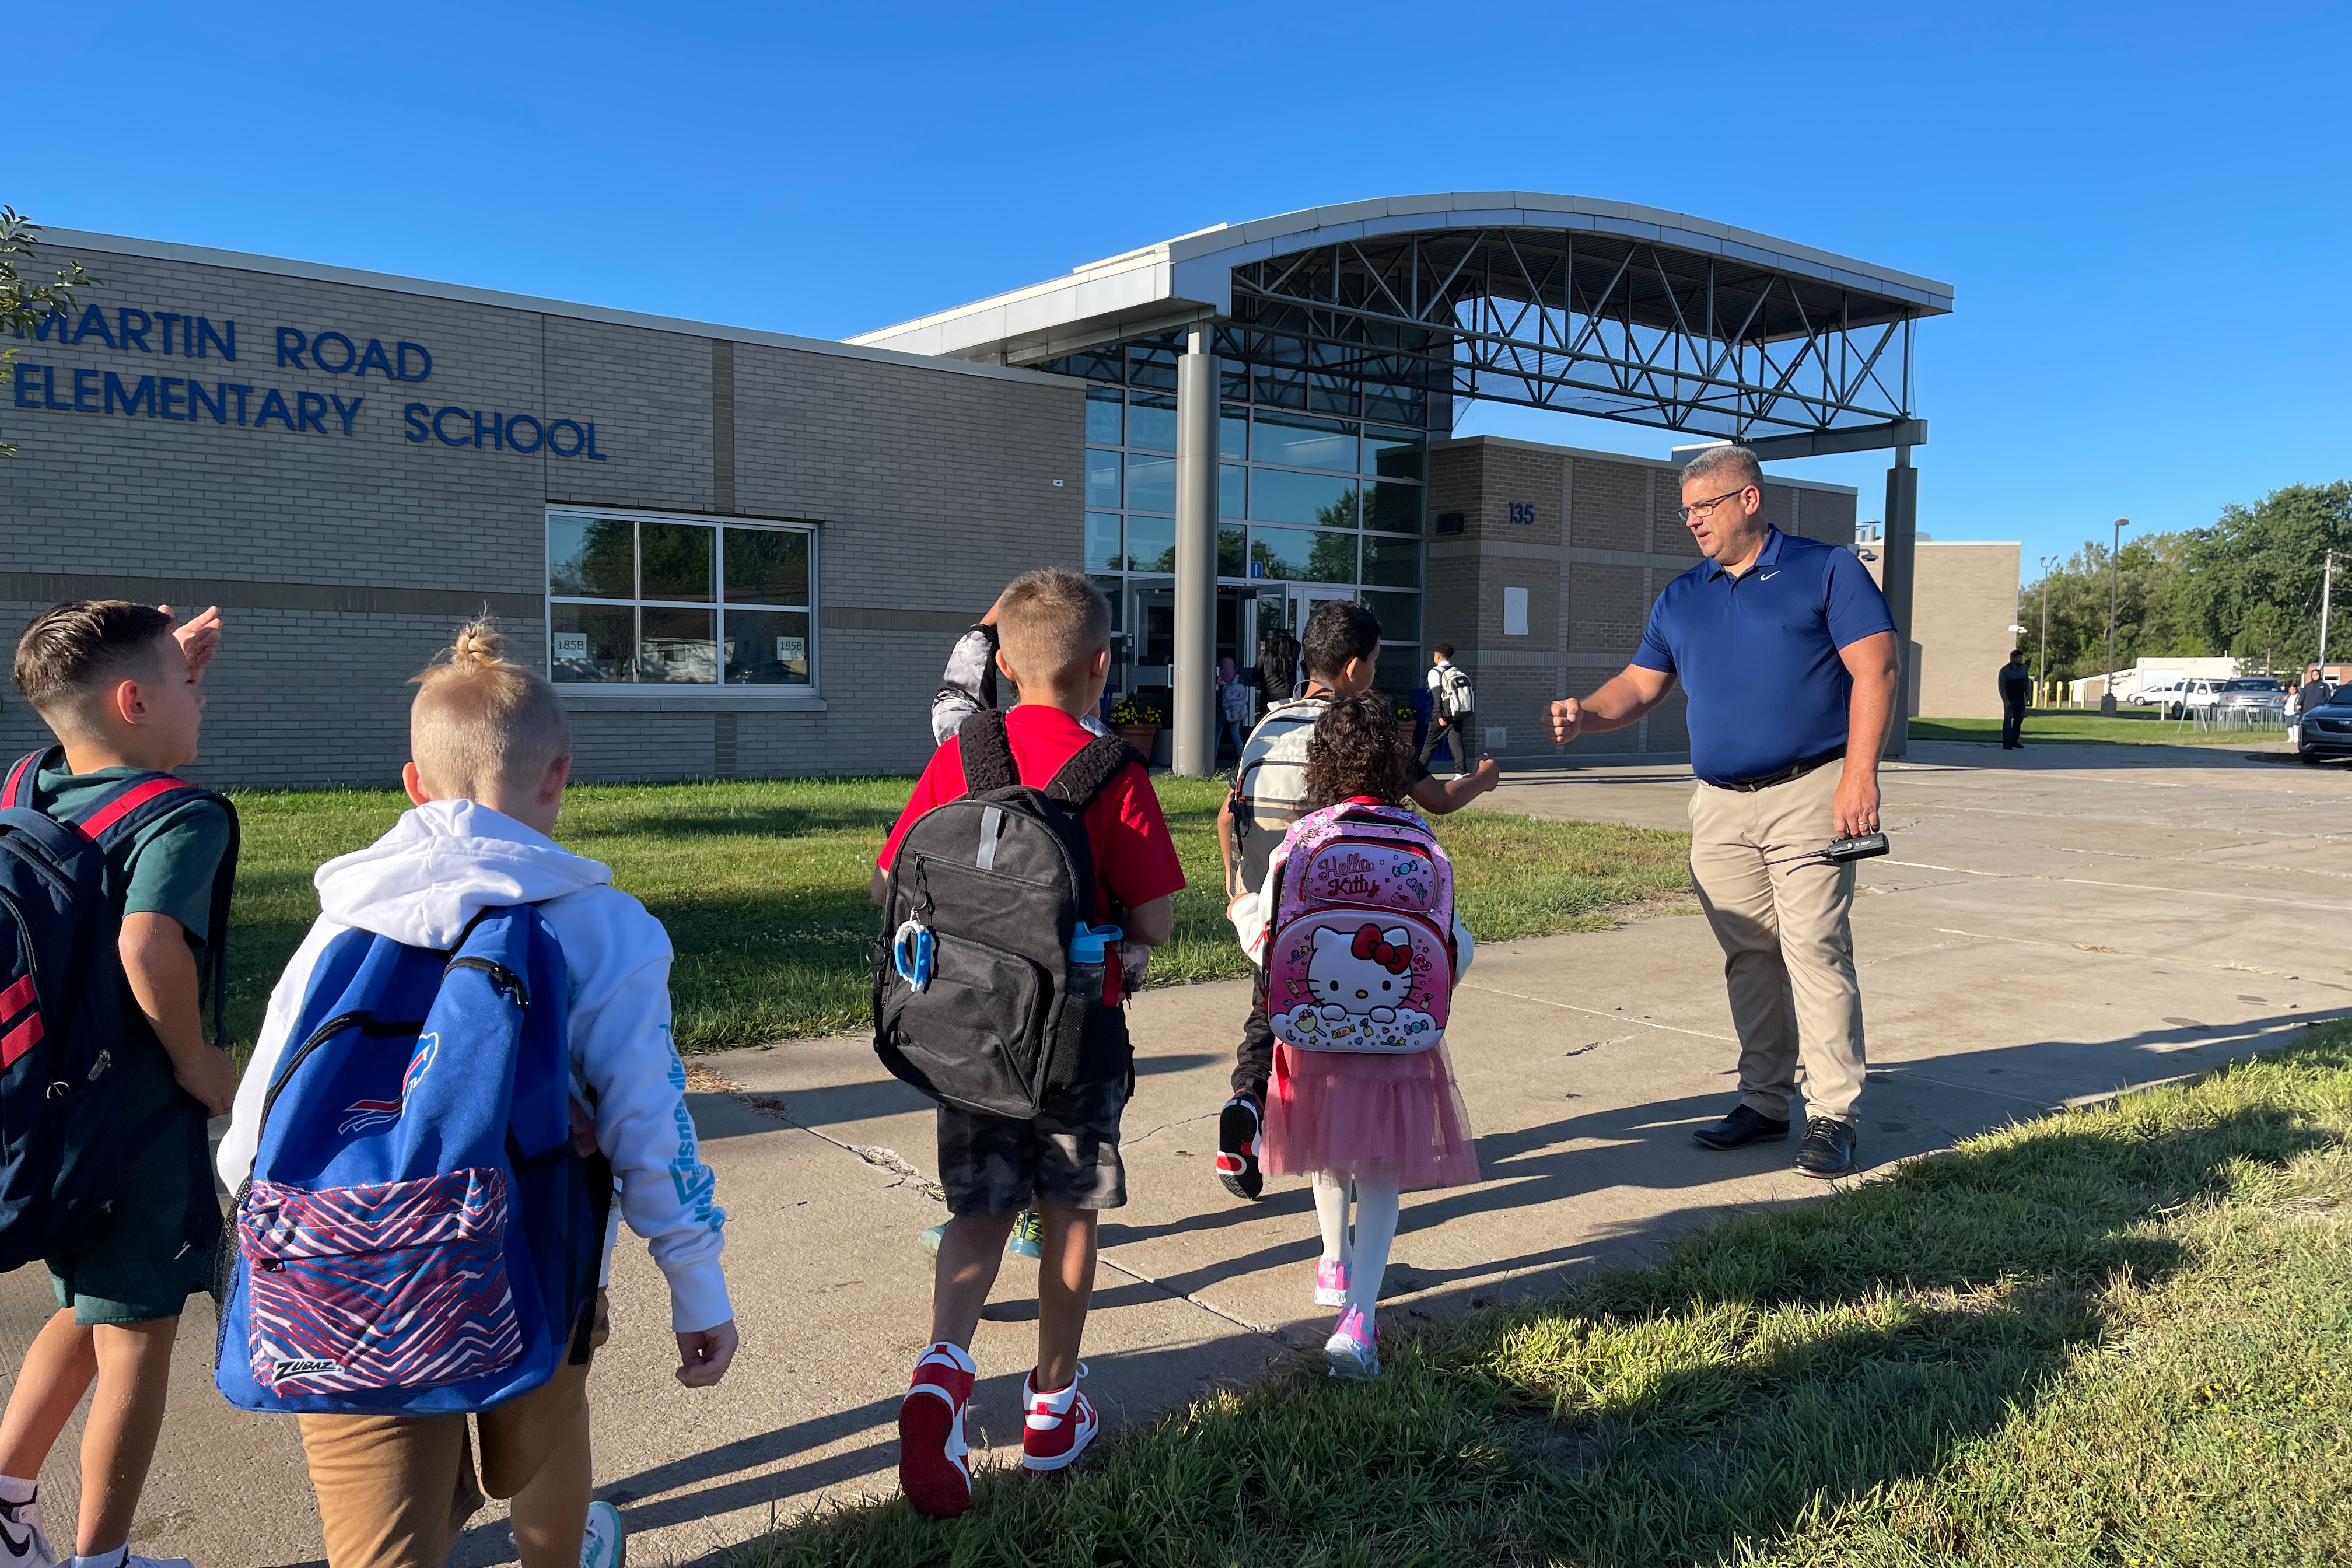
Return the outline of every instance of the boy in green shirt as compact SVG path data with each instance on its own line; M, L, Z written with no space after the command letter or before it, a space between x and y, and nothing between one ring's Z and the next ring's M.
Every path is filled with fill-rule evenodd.
M93 1381L98 1388L82 1440L80 1513L73 1568L145 1568L155 1560L129 1555L128 1533L162 1424L173 1343L184 1297L207 1288L220 1218L205 1152L205 1120L230 1108L236 1075L226 1056L205 1040L200 1019L199 952L214 960L223 933L214 930L215 886L236 833L231 814L215 796L192 795L110 853L127 996L118 1057L123 1075L121 1126L135 1129L163 1114L163 1131L128 1156L109 1220L74 1253L47 1259L59 1307L30 1347L0 1423L0 1565L58 1564L40 1528L37 1479L50 1447ZM28 804L63 821L136 773L172 771L195 759L203 700L199 681L220 637L216 610L176 628L167 609L100 600L59 605L33 621L16 651L15 679L62 745L37 771Z

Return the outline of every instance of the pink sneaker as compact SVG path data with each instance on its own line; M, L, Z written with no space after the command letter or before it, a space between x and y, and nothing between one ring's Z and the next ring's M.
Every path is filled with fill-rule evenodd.
M1324 1347L1324 1356L1330 1375L1360 1380L1376 1379L1380 1371L1372 1328L1360 1307L1349 1306Z
M964 1433L966 1406L975 1381L976 1366L966 1351L943 1341L929 1346L917 1364L898 1416L902 1490L918 1510L933 1518L954 1518L971 1506L971 1478Z
M1318 1262L1315 1277L1314 1300L1318 1307L1344 1307L1347 1303L1350 1282L1350 1272L1346 1261L1325 1259Z
M1034 1371L1024 1382L1024 1468L1036 1472L1064 1469L1077 1458L1096 1436L1100 1423L1094 1406L1078 1390L1077 1382L1087 1374L1083 1362L1070 1384L1062 1390L1043 1394L1034 1390Z

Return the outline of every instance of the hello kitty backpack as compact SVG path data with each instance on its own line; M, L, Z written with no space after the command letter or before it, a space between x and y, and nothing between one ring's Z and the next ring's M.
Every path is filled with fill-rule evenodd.
M1269 910L1265 1010L1276 1037L1302 1050L1402 1055L1425 1050L1443 1042L1455 975L1453 878L1449 860L1423 819L1402 807L1352 801L1314 812L1297 821L1270 866L1265 893Z

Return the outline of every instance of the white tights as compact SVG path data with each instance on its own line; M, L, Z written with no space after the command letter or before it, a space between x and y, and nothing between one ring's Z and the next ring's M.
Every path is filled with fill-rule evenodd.
M1401 1192L1395 1181L1373 1182L1334 1172L1318 1172L1311 1179L1325 1260L1345 1261L1349 1270L1349 1304L1360 1309L1370 1323L1399 1219ZM1355 1210L1352 1237L1349 1226L1349 1202L1352 1188Z

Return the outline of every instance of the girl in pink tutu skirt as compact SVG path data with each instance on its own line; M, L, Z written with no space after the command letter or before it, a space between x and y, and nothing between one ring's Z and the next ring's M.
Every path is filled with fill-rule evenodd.
M1244 948L1268 974L1268 1013L1278 1038L1261 1150L1267 1173L1307 1175L1314 1192L1322 1245L1313 1283L1316 1304L1343 1309L1324 1354L1335 1376L1377 1376L1376 1304L1405 1190L1469 1184L1480 1179L1470 1128L1443 1038L1453 987L1472 959L1472 937L1454 915L1450 867L1421 818L1401 806L1412 762L1386 698L1369 693L1333 701L1317 723L1307 752L1306 793L1319 806L1294 825L1275 855L1262 890L1238 898L1228 910Z

